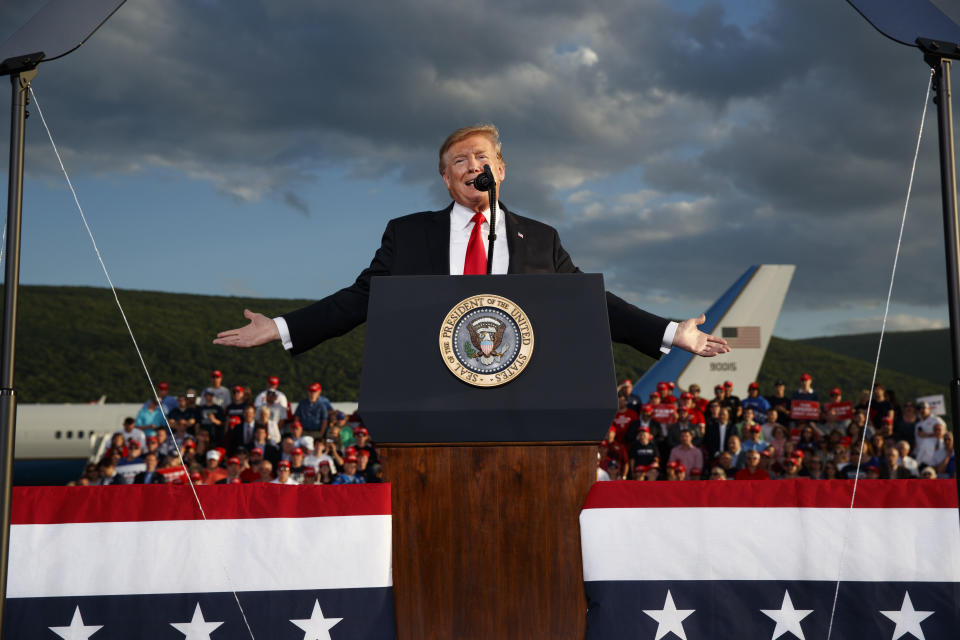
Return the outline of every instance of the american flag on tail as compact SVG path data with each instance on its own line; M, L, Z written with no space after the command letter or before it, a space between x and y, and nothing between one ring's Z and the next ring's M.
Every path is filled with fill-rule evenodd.
M721 327L721 337L725 339L732 349L757 348L761 348L761 331L759 326L742 326L738 327Z
M190 488L182 485L144 485L100 487L43 487L14 489L5 637L79 640L144 639L237 640L253 637L257 640L295 640L375 638L391 639L395 636L391 568L390 485L294 486L251 484L196 487L208 519L202 521Z
M960 625L960 529L954 480L860 480L854 509L849 509L853 481L781 480L776 481L606 482L594 484L580 517L585 580L588 605L587 639L626 638L657 640L791 639L820 640L827 638L836 584L841 580L830 640L956 639Z

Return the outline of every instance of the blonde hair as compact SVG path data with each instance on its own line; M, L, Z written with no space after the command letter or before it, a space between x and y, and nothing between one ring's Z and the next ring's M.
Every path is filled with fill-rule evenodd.
M439 158L438 167L441 174L445 174L446 162L446 154L450 147L459 142L469 137L477 134L486 136L494 146L498 161L504 165L502 154L502 145L499 132L496 126L492 124L476 124L476 125L460 128L449 134L439 149Z

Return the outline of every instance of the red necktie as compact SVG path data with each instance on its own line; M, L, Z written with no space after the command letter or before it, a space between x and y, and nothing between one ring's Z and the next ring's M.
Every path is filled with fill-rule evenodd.
M479 275L486 274L487 268L487 258L482 238L481 226L486 220L482 213L476 213L471 220L474 224L468 243L464 265L464 275Z

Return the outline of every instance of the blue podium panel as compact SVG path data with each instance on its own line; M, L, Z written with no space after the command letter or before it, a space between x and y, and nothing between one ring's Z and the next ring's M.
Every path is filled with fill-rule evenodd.
M471 276L397 276L372 279L359 403L364 421L375 435L378 443L576 442L600 442L617 409L611 339L602 276L595 274ZM509 380L498 386L480 387L464 380L471 375L452 372L441 352L441 331L452 310L460 302L480 294L504 297L521 308L533 332L534 347L524 370L517 374L504 370ZM452 346L476 357L481 339L460 334ZM503 351L511 340L503 339Z

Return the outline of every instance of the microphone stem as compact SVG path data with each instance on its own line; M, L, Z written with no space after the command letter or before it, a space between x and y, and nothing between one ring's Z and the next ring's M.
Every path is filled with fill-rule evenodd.
M492 271L494 252L494 243L496 239L496 226L497 206L496 186L492 185L488 192L490 207L490 223L488 239L487 262L486 274L491 275Z

